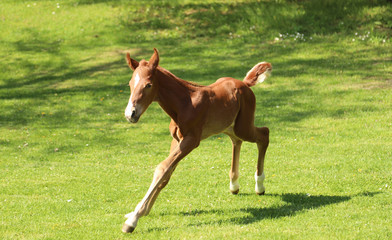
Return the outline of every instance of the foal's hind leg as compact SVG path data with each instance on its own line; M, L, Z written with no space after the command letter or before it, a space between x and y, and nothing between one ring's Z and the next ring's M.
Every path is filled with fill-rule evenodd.
M257 168L255 174L255 179L256 183L255 186L255 190L258 195L264 195L265 191L265 188L263 184L265 178L264 169L264 163L266 151L268 147L269 143L269 129L266 127L258 128L251 125L251 126L248 125L245 129L243 125L240 131L238 128L235 133L242 139L246 141L252 142L256 142L258 147L258 157ZM233 144L233 162L234 160L234 142ZM239 155L239 150L238 153Z
M245 141L253 142L257 143L259 153L258 158L257 169L255 175L256 184L255 186L255 190L257 194L262 195L265 193L265 188L263 184L265 177L264 170L264 166L265 154L269 144L269 129L266 127L259 128L254 126L254 113L255 107L254 96L248 100L248 108L243 108L239 113L236 120L234 128L234 132L236 136Z
M239 190L239 184L238 180L239 176L239 159L242 142L241 140L233 136L229 135L232 141L233 146L232 147L232 157L231 168L229 173L230 181L230 190L232 194L238 194Z
M257 134L257 144L259 153L258 158L257 169L255 175L255 182L256 180L255 190L258 195L264 195L265 191L265 188L263 184L265 178L264 169L264 163L266 151L269 144L269 130L266 126L261 128L256 128Z

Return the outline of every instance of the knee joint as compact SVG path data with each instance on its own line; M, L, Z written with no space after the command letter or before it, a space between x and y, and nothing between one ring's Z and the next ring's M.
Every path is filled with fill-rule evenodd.
M261 132L263 135L268 137L269 135L269 128L265 127L263 127L259 130L261 130Z
M258 142L264 145L268 145L269 143L269 129L267 127L263 127L258 129L259 134L258 135Z

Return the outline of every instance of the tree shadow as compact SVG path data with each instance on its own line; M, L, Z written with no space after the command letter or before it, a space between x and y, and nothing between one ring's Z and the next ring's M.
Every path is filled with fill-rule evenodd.
M315 29L322 29L323 34L332 34L337 31L344 31L343 27L338 24L342 21L347 23L360 16L361 9L376 5L385 6L387 1L361 1L352 8L353 0L343 3L337 0L327 1L328 9L323 16L317 17L323 9L311 1L288 1L284 2L252 1L237 3L199 3L201 4L156 1L130 6L130 14L118 16L121 27L116 40L118 43L140 48L132 57L139 59L143 56L150 56L153 47L161 47L163 66L183 79L209 85L219 77L230 76L241 79L252 66L259 61L291 54L300 45L290 44L272 44L265 41L278 32L308 31L313 34ZM37 104L33 101L49 99L54 94L79 94L85 92L109 92L122 89L127 90L126 84L130 73L125 74L127 67L122 55L111 61L92 65L85 64L92 59L71 59L61 48L63 43L61 39L52 39L50 33L40 32L36 29L19 29L29 36L10 43L19 55L7 64L14 65L29 72L23 76L9 74L9 79L4 79L0 87L0 99L10 100L14 99L31 100L31 105ZM291 81L299 76L317 71L320 76L327 76L333 68L344 69L346 74L367 74L376 61L369 59L355 60L355 64L337 56L328 58L312 59L293 59L274 64L274 76L286 78ZM283 89L271 91L267 89L256 90L258 105L266 109L270 119L282 122L298 122L323 110L307 109L296 110L292 109L282 113L274 111L276 106L281 106L297 98L315 95L312 89L307 87L313 83L297 82L301 89ZM197 39L223 45L227 39L229 44L254 44L251 53L243 57L244 48L232 49L228 52L220 52L219 48L213 50L198 42ZM23 125L34 119L27 119L24 111L30 111L27 105L22 112L16 108L8 110L0 119L1 122L12 122L16 125ZM124 82L115 79L112 85L97 81L92 85L80 84L60 89L51 86L71 79L82 82L86 80L94 81L95 77L106 78L113 82L113 73L124 78ZM243 32L241 40L229 39L231 33L235 33L248 24L252 28ZM27 59L23 54L40 56L41 52L49 55L50 60ZM112 4L116 1L94 0L79 1L83 4L107 3ZM86 42L73 47L81 50L88 46L93 49L94 45ZM177 67L165 67L166 63L183 67L186 60L186 66L195 66L186 70ZM149 38L142 33L157 30L157 35ZM238 65L234 66L226 64L228 58L235 59ZM383 48L375 47L368 51L383 52ZM73 115L68 113L52 116L60 118ZM298 8L302 11L293 15L289 13ZM257 124L263 124L262 119L256 119ZM177 29L179 21L182 21L181 28ZM165 34L166 29L174 34ZM345 53L346 49L340 48L340 52ZM331 113L340 116L342 112ZM153 17L144 17L148 13ZM188 44L191 40L196 44ZM363 51L362 56L369 53ZM346 51L348 56L353 54ZM315 21L306 21L311 18Z
M4 84L0 84L0 90L4 89L11 90L17 90L22 87L37 86L35 89L30 89L29 94L20 94L20 91L9 91L4 96L0 96L1 99L18 98L40 98L45 95L46 91L51 84L56 84L71 79L85 79L92 78L92 75L98 72L102 75L110 75L110 73L125 67L125 59L117 59L111 62L101 63L91 66L81 66L90 61L92 57L79 60L72 60L68 53L61 50L63 42L62 39L53 40L48 32L42 32L32 28L26 28L18 30L29 36L25 38L17 40L11 43L17 54L12 63L27 72L26 76L22 76L18 77L12 76L8 79L4 79ZM73 91L72 87L67 90ZM37 56L43 59L36 59ZM78 91L76 86L76 91Z
M162 38L165 44L172 41L179 43L184 39L188 40L203 37L215 38L225 36L234 38L240 34L246 39L263 39L272 37L279 33L292 33L299 32L309 34L331 34L338 33L349 34L363 24L363 9L376 6L390 6L387 1L347 0L312 1L308 0L302 1L289 0L285 1L264 1L254 0L254 1L223 3L192 3L180 4L176 2L166 2L154 1L140 5L138 9L132 8L129 15L122 18L122 24L124 28L139 33L141 29L151 29L158 30L176 29L177 36L173 37L169 35ZM146 19L133 18L132 15L140 15L140 12L149 12L150 15L157 16ZM149 39L135 34L133 41L147 40ZM178 25L179 21L183 23L179 29ZM242 29L248 24L248 30ZM387 25L389 20L385 19Z

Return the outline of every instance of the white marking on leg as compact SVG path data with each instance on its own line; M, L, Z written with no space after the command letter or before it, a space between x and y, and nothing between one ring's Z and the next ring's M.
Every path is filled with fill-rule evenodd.
M255 182L256 180L255 190L257 194L261 194L261 193L265 192L265 188L263 184L265 177L264 171L261 176L257 176L257 171L255 174Z
M142 200L142 201L139 202L134 211L125 215L125 217L128 219L125 221L125 225L132 226L130 227L136 228L137 223L140 217L147 215L149 211L148 209L148 212L144 212L144 214L140 214L139 212L141 211L142 207L147 207L143 205L147 204L148 205L151 200L151 196L155 191L155 194L158 188L158 185L162 183L162 181L161 181L164 176L160 176L162 177L156 181L153 181L153 182L150 186L146 194Z
M125 224L134 228L136 228L137 224L137 223L139 219L136 214L136 212L132 212L130 213L126 215L125 215L127 219L125 222Z
M234 181L230 180L230 190L231 192L235 192L239 190L239 186L240 187L238 179Z
M127 221L126 219L125 224L134 228L136 228L137 223L140 217L141 217L138 213L143 205L144 199L140 202L139 202L134 211L125 215L125 218L127 218Z

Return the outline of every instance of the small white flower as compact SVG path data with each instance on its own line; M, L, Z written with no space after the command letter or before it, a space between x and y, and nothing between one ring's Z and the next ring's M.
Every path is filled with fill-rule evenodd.
M352 39L353 43L355 40L356 39Z
M53 16L55 13L56 12L52 12Z
M30 4L28 4L27 7L30 7Z
M73 199L69 199L69 200L66 201L69 202L73 201Z
M383 39L383 43L387 42L385 41L387 40Z

